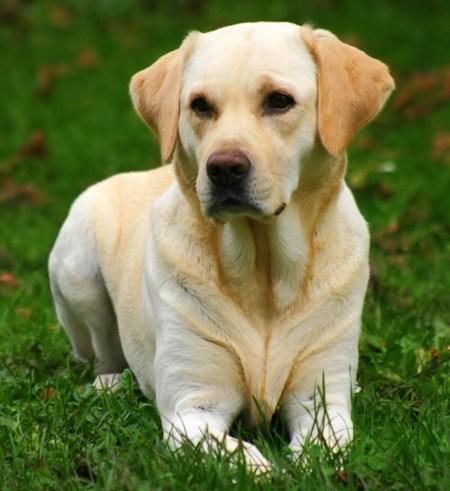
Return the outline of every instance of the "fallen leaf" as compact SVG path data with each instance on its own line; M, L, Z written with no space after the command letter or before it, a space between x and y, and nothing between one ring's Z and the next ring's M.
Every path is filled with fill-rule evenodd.
M433 140L432 145L432 155L435 159L440 161L450 166L450 133L441 131L436 134Z
M4 272L0 274L0 285L6 286L8 288L14 289L19 288L20 284L16 277L12 274L8 272Z
M419 72L414 74L404 83L400 85L392 104L393 109L399 112L405 119L412 120L422 117L438 105L446 103L450 100L450 67L444 67L444 68L427 72Z
M54 74L51 69L49 65L45 64L38 69L36 94L42 97L46 96L50 93L53 83L54 78Z
M431 358L436 360L439 359L440 355L440 353L438 349L434 347L430 349Z
M93 50L89 48L85 48L80 51L78 56L78 60L77 60L79 65L84 68L90 68L95 67L99 65L99 57L97 53Z
M48 200L44 193L37 187L33 184L28 183L20 184L10 179L5 179L0 182L0 204L20 204L25 203L30 204L33 206L40 206L46 203Z
M38 129L33 131L26 141L22 144L16 152L6 160L0 169L0 176L5 176L11 174L14 169L28 156L32 156L41 160L45 159L48 154L48 150L46 141L46 137L43 131Z
M355 147L366 150L372 150L376 148L377 148L378 143L374 138L367 136L362 136L358 135L355 140L353 144Z
M18 306L15 309L16 315L20 317L25 320L30 320L33 312L31 308L28 307Z
M348 483L348 476L347 472L346 472L342 470L337 470L335 474L338 480L344 483Z
M61 4L57 4L52 6L51 13L51 20L53 25L60 28L66 28L71 22L72 18L72 14L71 9L66 6Z
M36 94L40 97L45 97L49 95L54 85L55 80L59 77L68 74L74 70L74 65L65 63L57 63L59 64L52 65L44 64L38 69L37 78Z
M47 400L49 400L53 398L57 395L57 390L53 387L48 387L44 388L41 395L42 399Z
M61 77L75 72L80 69L89 69L96 68L100 63L100 58L97 52L88 47L81 50L75 60L71 62L65 62L54 64L55 65L44 64L39 67L37 74L36 95L40 97L45 97L50 94L57 79Z

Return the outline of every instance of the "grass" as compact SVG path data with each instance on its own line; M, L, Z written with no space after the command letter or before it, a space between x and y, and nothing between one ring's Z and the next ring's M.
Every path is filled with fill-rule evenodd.
M450 342L449 148L450 106L442 93L448 61L448 26L450 22L449 2L325 0L297 2L235 2L106 0L43 2L6 2L0 9L0 94L2 105L0 120L0 320L0 490L119 489L363 489L450 490ZM236 433L253 439L275 465L271 478L257 482L239 465L231 467L225 458L208 457L189 447L174 455L165 447L155 407L141 396L128 372L124 377L125 390L116 395L97 395L89 386L93 372L72 360L66 337L56 323L48 287L45 260L72 199L89 184L120 171L148 168L158 162L158 148L134 113L126 92L130 75L176 45L191 28L204 30L248 19L306 21L335 31L391 65L398 87L397 95L407 97L406 107L393 100L376 123L361 133L350 147L349 182L372 233L372 276L365 307L359 376L362 391L354 399L355 441L347 454L334 456L314 446L307 450L301 463L288 460L287 441L279 424L249 436L239 426ZM428 90L414 88L414 80L429 77ZM24 142L38 130L34 146L23 149Z

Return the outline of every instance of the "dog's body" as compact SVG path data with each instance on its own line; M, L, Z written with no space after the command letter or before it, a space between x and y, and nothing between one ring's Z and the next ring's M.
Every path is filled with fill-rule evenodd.
M363 301L368 280L368 229L343 178L346 166L345 147L354 132L375 116L394 86L385 66L324 32L287 24L257 24L236 25L206 34L191 34L179 49L133 77L131 91L137 111L159 136L163 157L174 162L153 171L118 175L90 188L75 202L50 256L50 275L58 316L69 335L78 358L96 363L99 375L120 372L128 363L146 396L155 397L166 435L175 447L183 437L195 442L208 435L223 440L231 451L237 442L226 434L234 418L243 411L252 425L271 417L279 405L289 424L292 450L299 450L307 437L314 438L319 430L331 447L351 440L350 394L357 370L357 347ZM244 443L244 455L249 466L261 470L269 465L254 446ZM327 418L315 396L323 381L326 396ZM333 96L330 69L341 85ZM345 74L338 66L345 63Z

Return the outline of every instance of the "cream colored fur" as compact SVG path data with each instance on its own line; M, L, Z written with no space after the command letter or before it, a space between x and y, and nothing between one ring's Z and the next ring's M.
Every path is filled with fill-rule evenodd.
M166 437L174 449L185 438L209 448L220 440L232 452L239 443L227 434L234 419L242 412L251 426L268 419L280 408L290 430L292 451L299 451L307 438L323 435L329 446L343 445L352 439L350 396L357 369L360 320L368 276L369 237L367 227L344 180L346 165L345 148L353 134L377 114L394 86L386 66L326 32L286 23L254 23L227 27L206 34L192 33L180 47L133 77L130 88L134 106L159 137L163 159L172 163L151 171L117 175L91 187L76 200L58 237L49 260L51 284L58 317L67 332L78 358L96 364L98 388L108 384L128 364L145 395L156 400ZM205 164L212 152L231 148L244 152L251 161L250 193L260 212L207 214L212 197ZM266 115L262 109L264 98L272 91L288 92L297 104L284 114ZM252 444L242 444L247 465L258 473L268 470L271 465ZM189 107L193 98L200 95L210 100L216 111L213 119L198 118ZM327 418L317 393L324 383Z

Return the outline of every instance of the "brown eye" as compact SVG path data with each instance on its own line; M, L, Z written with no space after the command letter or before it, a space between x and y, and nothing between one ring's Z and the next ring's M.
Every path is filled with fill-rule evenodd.
M271 92L266 98L264 102L264 109L267 114L277 114L286 112L290 109L296 104L294 98L291 96L283 93L277 92Z
M196 97L191 103L190 108L200 117L210 117L213 113L213 107L208 103L204 97Z

